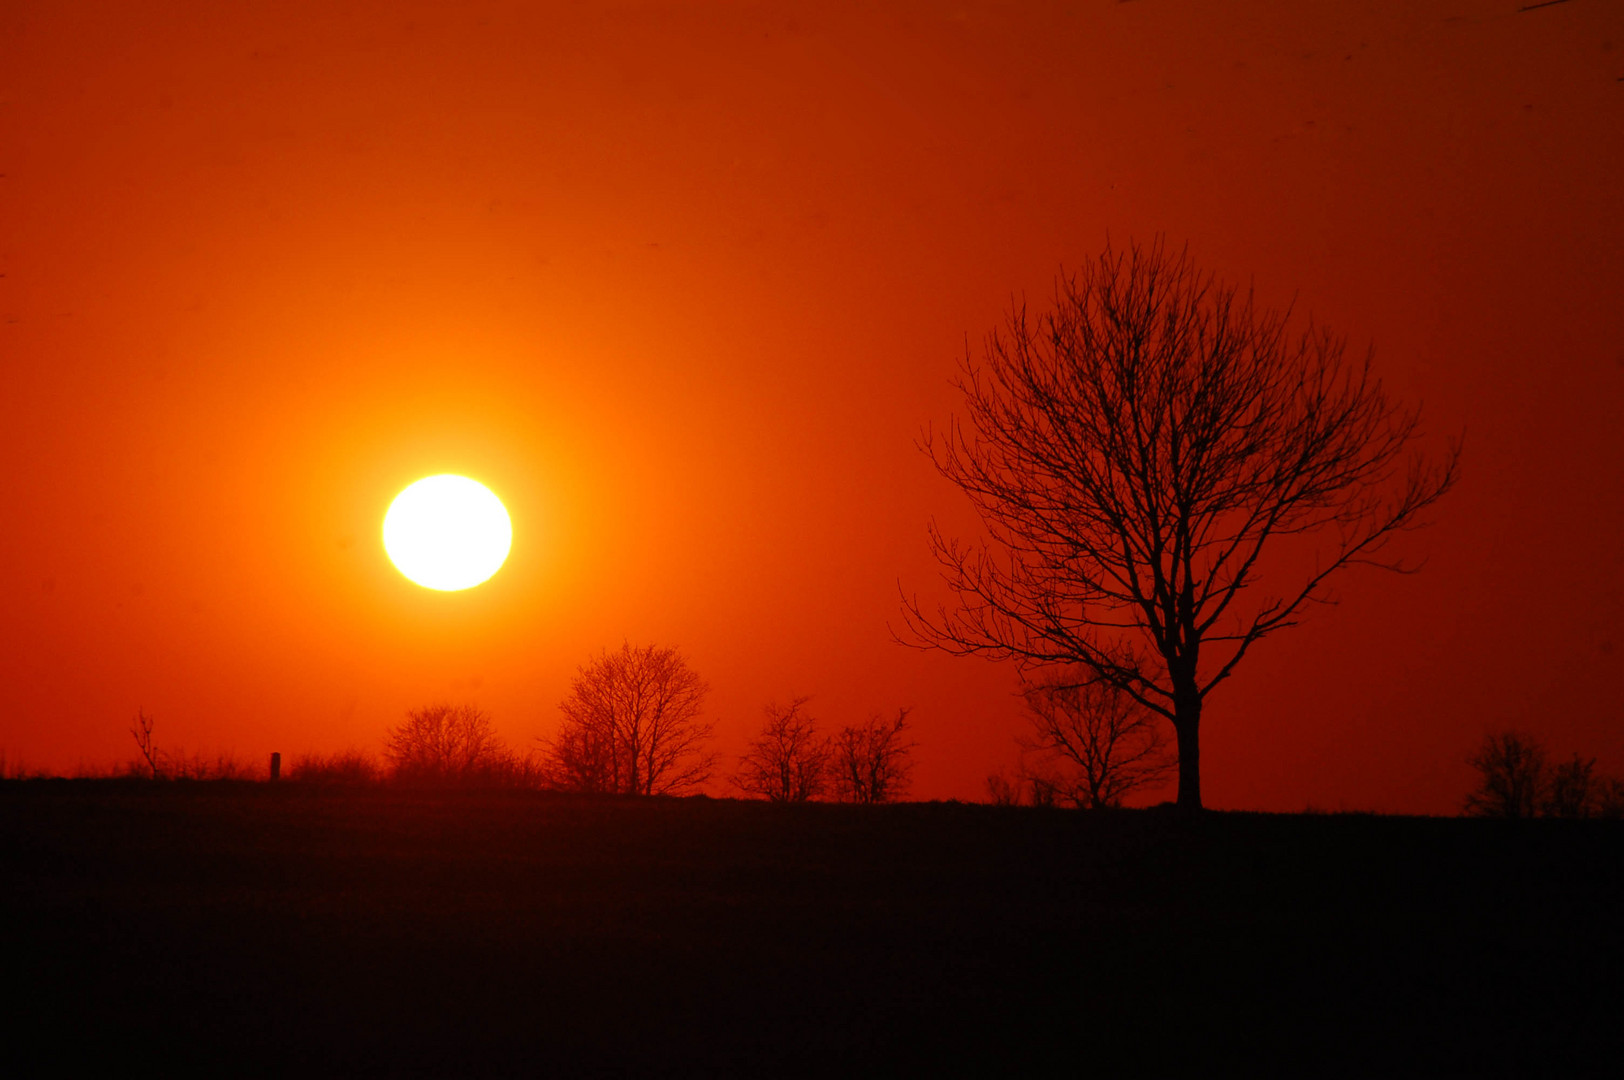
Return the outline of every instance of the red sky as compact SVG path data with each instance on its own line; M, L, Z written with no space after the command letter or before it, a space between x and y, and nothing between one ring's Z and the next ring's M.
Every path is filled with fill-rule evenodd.
M1306 626L1269 640L1208 702L1203 729L1204 792L1209 806L1452 812L1472 780L1464 759L1488 728L1514 724L1624 773L1624 424L1624 5L1582 0L1519 14L1517 2L1296 3L760 4L279 3L110 5L14 0L0 8L0 506L0 746L13 766L104 767L133 755L129 718L145 706L169 747L246 756L376 746L406 708L437 699L477 701L519 747L551 732L571 673L606 645L676 644L710 683L721 751L738 753L767 701L806 693L826 725L913 705L920 797L982 798L986 773L1013 764L1021 721L1010 669L897 647L897 581L929 596L936 580L925 525L971 530L966 504L914 445L955 410L954 367L1020 294L1041 302L1057 274L1116 239L1164 234L1209 268L1373 345L1388 385L1424 406L1432 433L1467 432L1462 483L1404 550L1430 559L1417 577L1352 572ZM447 470L475 476L504 498L515 520L515 551L495 580L465 594L433 594L410 584L387 564L378 533L388 501L413 478Z

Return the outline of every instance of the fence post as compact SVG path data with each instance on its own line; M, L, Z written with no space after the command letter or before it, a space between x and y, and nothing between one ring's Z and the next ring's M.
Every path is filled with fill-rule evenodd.
M273 782L279 779L281 762L281 756L279 752L272 752L270 759L270 778Z

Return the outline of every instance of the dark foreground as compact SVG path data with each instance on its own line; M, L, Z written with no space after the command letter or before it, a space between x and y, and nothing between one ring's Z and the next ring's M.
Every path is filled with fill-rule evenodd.
M1041 1072L1110 1076L1248 1068L1297 1074L1423 1072L1522 1074L1614 1072L1624 1060L1624 826L1610 822L1505 823L1365 817L1214 814L1193 823L1155 811L1096 815L951 804L777 807L743 802L301 790L295 786L39 781L0 784L0 904L11 1000L4 1062L10 1075L154 1067L163 1072L346 1074L816 1073Z

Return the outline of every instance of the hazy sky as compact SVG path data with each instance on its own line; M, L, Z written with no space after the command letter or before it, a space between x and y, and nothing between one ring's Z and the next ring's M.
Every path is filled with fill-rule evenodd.
M1204 796L1211 806L1452 812L1472 780L1463 760L1488 728L1515 724L1624 773L1624 425L1624 4L1579 0L1525 13L1505 2L927 4L72 3L11 1L0 8L0 595L0 748L12 764L106 766L135 752L126 728L138 705L156 715L161 745L209 754L373 748L406 708L438 699L481 703L518 747L550 733L575 667L624 640L678 646L710 684L722 751L737 754L767 701L805 694L826 725L912 705L921 797L981 798L987 772L1014 764L1020 713L1012 670L898 647L898 583L929 598L937 587L926 523L974 535L966 503L915 446L922 429L953 414L955 366L1020 296L1041 305L1059 272L1118 240L1164 235L1208 268L1375 347L1379 371L1437 435L1466 431L1462 482L1403 551L1429 560L1412 578L1355 571L1337 583L1341 602L1262 646L1208 702L1203 729ZM508 503L516 535L509 565L472 592L435 595L389 566L379 541L383 510L407 482L443 470L480 478Z

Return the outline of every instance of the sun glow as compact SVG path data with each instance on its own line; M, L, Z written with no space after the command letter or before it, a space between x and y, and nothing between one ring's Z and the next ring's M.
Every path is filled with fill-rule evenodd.
M512 532L510 519L501 501L485 486L469 478L444 473L419 480L403 490L391 504L383 522L383 545L393 564L411 581L427 588L443 591L463 590L486 582L503 565L511 549Z

